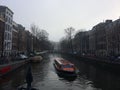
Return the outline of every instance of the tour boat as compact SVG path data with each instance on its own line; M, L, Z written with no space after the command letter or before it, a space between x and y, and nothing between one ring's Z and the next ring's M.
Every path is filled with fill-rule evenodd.
M64 58L55 58L54 63L54 65L59 74L66 74L70 76L76 76L76 69L75 65L68 61L63 59Z

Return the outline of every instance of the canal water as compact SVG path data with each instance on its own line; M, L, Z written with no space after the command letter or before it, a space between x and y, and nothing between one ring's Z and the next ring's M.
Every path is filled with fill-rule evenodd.
M94 64L93 64L86 62L82 61L84 60L73 58L74 57L63 56L59 54L48 54L41 63L31 63L33 77L34 81L33 80L32 86L38 89L39 90L120 90L120 74L112 72L106 69L100 67ZM16 89L20 86L24 86L26 85L25 80L26 70L28 65L26 65L22 67L13 72L12 73L1 78L0 79L0 90L18 90ZM79 72L76 78L67 78L58 76L53 65L53 61L55 57L62 57L66 59L71 61L71 62L75 64L79 71Z

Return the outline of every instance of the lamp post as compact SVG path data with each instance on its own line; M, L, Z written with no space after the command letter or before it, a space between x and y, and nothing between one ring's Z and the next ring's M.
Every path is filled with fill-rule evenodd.
M33 48L34 43L33 40L34 42L33 37L32 35L32 42L31 43L32 47L31 51L33 52L34 51Z

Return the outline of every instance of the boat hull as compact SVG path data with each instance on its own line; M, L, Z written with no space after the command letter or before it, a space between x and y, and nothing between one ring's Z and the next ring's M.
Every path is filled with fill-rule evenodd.
M61 76L74 77L78 76L77 75L75 71L73 72L66 71L60 70L56 67L55 63L53 64L58 75Z

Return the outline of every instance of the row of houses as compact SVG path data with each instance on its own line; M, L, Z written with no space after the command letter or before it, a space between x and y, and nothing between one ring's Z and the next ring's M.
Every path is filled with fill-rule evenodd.
M109 56L113 56L120 55L120 19L118 19L114 21L110 20L106 20L105 22L102 22L96 25L91 29L93 30L85 31L81 31L77 33L74 37L73 43L74 51L79 52L81 54L85 54L97 56L104 57Z
M29 30L26 30L25 27L20 24L18 24L14 21L13 20L13 13L14 15L13 11L8 8L9 7L4 6L0 6L0 56L7 56L14 55L18 53L26 53L34 51L32 50L34 49L39 50L39 47L36 46L39 46L37 42L37 38L30 33ZM34 46L36 47L33 47Z

